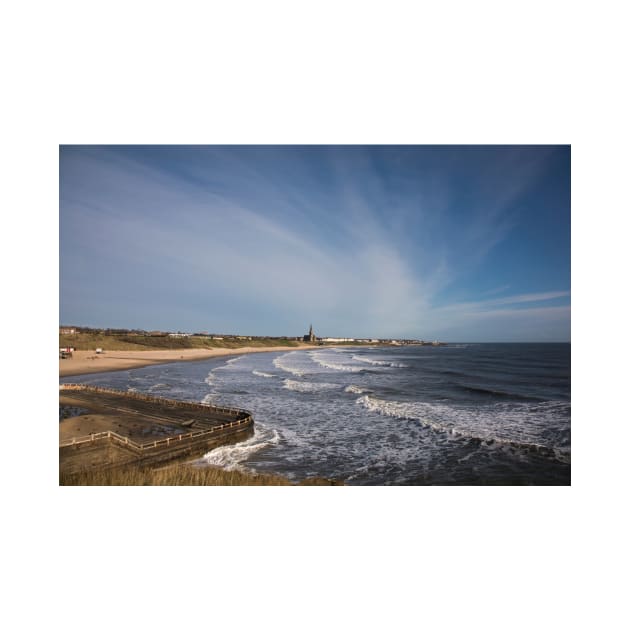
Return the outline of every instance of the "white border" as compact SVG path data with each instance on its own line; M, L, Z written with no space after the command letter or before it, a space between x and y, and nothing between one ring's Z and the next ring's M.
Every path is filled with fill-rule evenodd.
M8 198L4 204L8 350L12 360L10 417L27 418L33 448L8 449L6 525L9 614L28 622L64 623L64 627L187 627L199 623L280 628L359 627L563 627L579 622L611 628L622 618L620 587L614 569L627 559L627 518L620 511L627 428L608 424L625 415L618 393L625 390L618 358L626 327L619 270L625 268L626 233L614 224L624 199L627 98L622 93L627 38L616 3L602 2L594 13L568 2L386 3L232 3L227 7L211 3L111 2L106 5L60 2L16 4L6 10L2 48L7 62L4 165ZM570 488L313 488L309 489L185 488L70 489L57 487L54 427L46 420L55 406L57 373L52 361L34 374L33 364L55 346L58 308L57 144L78 143L572 143L573 219L574 486Z

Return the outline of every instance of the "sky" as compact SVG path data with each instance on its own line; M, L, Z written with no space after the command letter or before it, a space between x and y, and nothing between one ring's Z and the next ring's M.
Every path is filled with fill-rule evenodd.
M570 342L570 146L451 145L305 146L64 146L60 146L60 325L280 336L303 336L311 323L317 336L399 338L480 342Z

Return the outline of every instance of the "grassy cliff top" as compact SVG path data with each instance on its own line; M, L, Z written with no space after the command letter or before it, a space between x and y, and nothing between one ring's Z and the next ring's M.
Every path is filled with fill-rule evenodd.
M94 350L99 347L105 350L127 350L132 351L178 349L195 348L230 348L284 346L289 347L296 347L299 342L285 339L255 337L251 339L239 339L227 337L221 340L203 336L176 337L144 335L120 334L108 334L93 332L80 332L72 335L59 335L59 347L73 347L77 350Z

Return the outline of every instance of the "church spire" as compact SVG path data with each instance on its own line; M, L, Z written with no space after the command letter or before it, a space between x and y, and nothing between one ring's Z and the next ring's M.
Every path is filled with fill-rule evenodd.
M311 324L309 329L309 333L306 335L304 335L303 340L306 342L315 342L316 340L315 333L314 335L312 324Z

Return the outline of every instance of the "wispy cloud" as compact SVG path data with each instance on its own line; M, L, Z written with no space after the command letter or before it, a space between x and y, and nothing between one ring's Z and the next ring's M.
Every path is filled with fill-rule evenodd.
M445 307L439 308L440 312L457 311L465 310L470 311L486 312L494 309L495 307L503 305L513 305L531 302L543 302L563 298L568 298L570 295L570 291L555 291L553 292L535 293L507 296L507 297L471 302L456 303Z
M263 149L255 160L234 150L197 148L190 163L186 152L175 168L126 156L115 150L87 149L68 151L61 162L61 262L62 318L68 322L149 327L169 326L167 312L177 313L177 328L237 330L278 334L295 332L296 323L316 321L320 333L337 335L426 336L464 326L467 320L507 319L527 316L521 305L569 297L569 291L545 291L435 307L436 296L465 270L468 274L505 235L511 203L533 175L525 168L527 177L516 185L502 184L491 209L474 212L453 231L453 218L448 218L449 194L432 180L424 187L410 175L392 184L369 154L354 149L351 159L340 159L338 153L313 164L308 152L279 153L273 169L268 167ZM553 310L529 309L532 317L552 317ZM503 285L485 294L501 293L511 285ZM94 322L95 313L109 321Z
M420 306L422 290L394 245L378 230L354 229L352 225L340 223L338 228L352 234L344 247L331 249L327 242L312 238L308 232L293 227L290 220L272 219L239 204L231 198L199 190L196 186L169 177L128 160L95 160L82 155L75 167L80 185L72 187L72 195L62 189L64 237L62 258L68 285L80 274L86 258L90 258L101 272L92 276L105 297L108 289L106 275L127 270L121 281L157 290L163 279L168 279L167 291L176 298L185 287L196 287L201 308L213 303L213 297L241 304L270 304L289 321L309 321L316 313L321 327L330 329L331 333L356 334L357 316L362 332L377 331L384 335L388 329L409 325ZM339 325L339 320L348 322L347 326Z
M567 299L571 293L567 291L517 295L502 299L489 300L453 304L432 310L435 328L439 333L447 335L457 334L461 330L476 331L470 334L484 334L488 340L499 340L507 338L523 341L546 340L569 340L571 309L569 304L549 306L543 303L559 299ZM538 306L521 307L521 304L539 303Z

